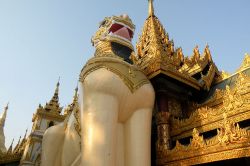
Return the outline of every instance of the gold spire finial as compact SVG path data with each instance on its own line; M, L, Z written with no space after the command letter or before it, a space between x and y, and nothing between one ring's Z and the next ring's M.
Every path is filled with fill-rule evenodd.
M56 112L60 114L61 110L61 108L59 102L59 85L60 87L59 79L56 85L56 88L54 94L48 104L47 102L44 108L45 108L46 111L47 109L47 111L52 110L52 112Z
M20 143L21 137L20 135L17 145Z
M60 82L60 76L59 76L57 84L57 90L59 88Z
M7 151L7 154L11 154L12 152L13 145L14 139L13 137L12 142Z
M149 4L149 16L153 16L154 14L153 0L148 0Z
M55 93L54 94L54 98L57 94L58 96L59 91L60 81L60 77L59 75L58 81L56 85Z
M7 114L7 112L9 103L9 101L5 107L4 106L4 111L1 116L0 121L0 126L3 126L4 127Z
M28 127L25 132L24 139L26 138L28 130Z
M75 89L75 93L73 99L73 103L76 103L78 99L78 84Z
M8 102L5 108L7 111L9 104L9 102Z

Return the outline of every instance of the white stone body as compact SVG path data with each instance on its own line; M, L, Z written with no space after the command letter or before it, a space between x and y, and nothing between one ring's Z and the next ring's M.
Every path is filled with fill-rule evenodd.
M79 135L75 129L76 120L74 114L74 112L72 112L69 118L63 123L53 126L46 130L46 131L43 137L42 148L42 159L41 166L71 166L75 161L80 154L80 144L81 140ZM77 166L80 164L76 165L76 164L73 166Z
M104 68L100 68L87 75L83 83L80 83L81 90L80 93L80 100L81 130L82 140L75 128L76 120L73 111L66 121L47 129L43 137L42 148L42 166L124 166L150 166L151 162L151 153L150 146L152 109L154 102L154 91L152 86L149 82L143 85L132 93L122 79L116 74ZM82 145L80 149L80 144Z
M133 47L130 41L133 38L134 26L130 18L126 15L106 17L95 34L92 38L92 43L96 48L95 57L89 60L83 69L80 75L80 98L79 102L80 106L81 145L80 147L78 140L73 136L75 131L73 128L64 128L63 124L52 127L46 131L43 139L42 156L42 166L143 166L151 166L151 127L152 113L155 95L154 90L150 82L142 72L133 65L129 64L133 54ZM81 147L81 152L76 150ZM74 124L69 121L68 123Z
M151 166L151 125L152 111L154 103L154 91L152 85L148 82L132 93L122 79L115 73L104 68L101 68L89 73L81 84L80 98L81 116L82 142L82 166Z

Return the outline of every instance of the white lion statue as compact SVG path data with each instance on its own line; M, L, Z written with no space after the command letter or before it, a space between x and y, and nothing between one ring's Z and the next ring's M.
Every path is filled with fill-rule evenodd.
M98 30L91 40L96 49L95 56L87 62L80 74L80 98L79 102L80 106L81 152L77 152L75 146L79 146L79 142L75 143L73 141L65 143L67 135L75 132L74 129L66 131L62 125L52 127L45 133L43 141L42 166L68 166L72 165L93 166L151 166L151 121L155 95L153 87L142 71L132 64L132 59L135 57L133 47L131 43L134 31L134 25L127 15L116 16L107 17L102 21ZM73 123L73 120L66 123ZM71 150L74 153L70 154ZM57 144L54 143L56 139Z

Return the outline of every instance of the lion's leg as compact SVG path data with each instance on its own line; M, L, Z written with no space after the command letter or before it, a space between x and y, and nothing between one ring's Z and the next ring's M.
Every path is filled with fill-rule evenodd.
M62 148L61 145L63 144L64 136L64 128L63 124L58 124L46 130L46 131L43 137L42 146L42 153L41 166L61 166L61 158L60 156ZM54 146L53 147L53 148L50 147Z
M151 164L151 140L151 127L152 109L140 109L136 111L135 111L129 120L126 122L125 127L125 157L125 165L128 166L150 166Z
M118 109L118 99L114 96L103 93L96 92L94 93L84 94L84 103L81 114L82 141L82 166L115 166L116 150L117 127Z
M117 139L116 154L116 166L125 166L124 163L124 158L125 154L124 149L124 124L122 123L118 123L117 130Z
M60 166L69 166L76 160L77 156L81 153L80 148L80 141L81 141L79 136L75 128L75 124L77 124L76 120L74 117L74 112L72 112L68 121L67 122L67 126L65 130L65 136L62 151L62 165Z

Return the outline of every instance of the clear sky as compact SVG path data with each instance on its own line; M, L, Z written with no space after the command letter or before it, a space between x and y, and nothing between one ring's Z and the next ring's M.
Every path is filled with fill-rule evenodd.
M19 136L24 134L26 128L31 129L32 124L31 119L40 102L43 106L52 96L59 76L61 77L60 94L60 100L61 106L65 106L71 102L80 71L87 59L93 55L94 49L89 40L98 27L99 22L106 16L115 15L126 13L132 18L136 27L134 42L138 39L138 35L141 31L144 22L147 16L148 6L147 0L92 0L90 1L83 0L0 0L0 107L2 111L7 102L10 101L5 130L7 148L14 137L16 142ZM185 56L191 55L195 45L199 45L201 53L208 42L215 62L220 70L222 69L232 73L240 66L245 52L250 52L250 0L155 0L154 4L155 8L155 13L164 26L170 37L174 39L176 47L182 46Z

